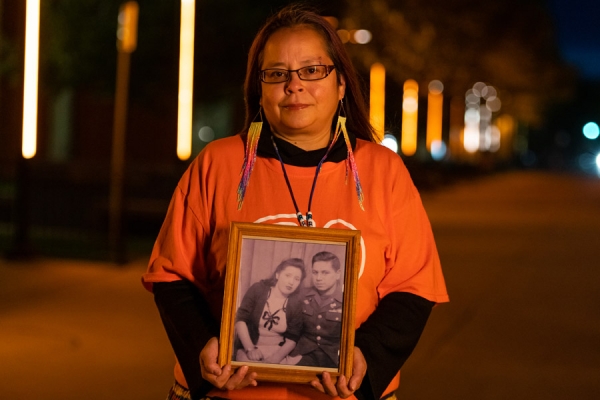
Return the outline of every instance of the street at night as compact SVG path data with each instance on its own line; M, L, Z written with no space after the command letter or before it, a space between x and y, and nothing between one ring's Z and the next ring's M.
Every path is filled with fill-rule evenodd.
M403 370L399 399L595 399L600 397L600 346L600 301L598 261L600 257L600 180L591 176L555 175L545 172L512 171L455 183L421 193L432 223L452 302L435 307L423 337ZM122 267L101 263L44 259L31 262L0 261L0 360L0 391L5 398L90 399L164 399L172 380L173 356L150 294L139 283L146 259L138 259Z
M117 0L0 1L0 399L220 400L214 393L237 400L299 400L331 398L406 400L600 400L600 43L600 0L485 1L305 0L202 0L155 1ZM285 244L267 256L236 239L236 222L296 225L291 236L267 238ZM213 368L220 315L225 317L218 363L254 361L247 377L199 376ZM303 384L325 369L349 377L334 388L325 375L312 382L324 395ZM315 230L316 240L302 226L362 230L349 242L337 242L346 232ZM418 190L433 230L428 225L411 184ZM337 255L327 249L330 243L347 246ZM304 236L324 249L308 251ZM327 284L317 284L320 273L328 274ZM258 370L266 380L252 381ZM393 377L401 368L400 387Z

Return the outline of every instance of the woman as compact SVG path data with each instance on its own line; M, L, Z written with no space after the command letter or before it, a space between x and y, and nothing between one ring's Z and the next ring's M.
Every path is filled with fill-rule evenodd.
M285 359L294 348L301 334L302 324L300 304L298 299L294 296L306 275L304 263L300 258L290 258L280 263L276 268L271 278L267 280L262 280L252 285L245 294L241 304L236 313L235 329L239 342L236 347L235 360L244 361L261 362L275 364L286 363Z
M152 253L148 271L143 277L146 287L152 291L178 362L175 371L176 382L170 394L173 399L200 398L207 395L235 399L328 399L332 397L370 399L391 398L399 384L399 370L416 345L434 304L449 301L430 225L417 192L400 157L382 146L376 144L357 77L344 47L332 26L314 12L292 5L270 18L256 36L249 54L245 87L246 127L240 135L212 142L200 153L180 180ZM335 383L326 371L308 385L256 382L257 375L244 366L233 371L230 365L217 365L219 326L217 322L221 313L230 221L295 224L321 227L360 230L363 246L357 293L356 326L352 376L348 379L342 376Z

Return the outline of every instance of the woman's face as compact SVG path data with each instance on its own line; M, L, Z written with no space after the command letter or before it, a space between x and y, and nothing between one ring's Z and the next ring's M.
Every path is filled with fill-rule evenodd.
M283 295L288 296L296 290L300 284L302 279L302 274L301 270L297 267L291 266L287 266L276 275L277 282L276 285L280 291Z
M339 78L342 84L338 85L337 71L333 70L326 78L314 81L306 81L300 80L297 72L292 72L288 82L269 84L262 82L261 104L266 118L274 132L286 137L305 135L318 135L331 130L332 121L337 109L338 102L343 98L345 90L345 84L343 76ZM305 27L283 28L274 33L268 40L263 51L263 62L259 69L276 68L294 70L311 65L334 65L328 54L322 37L315 30Z

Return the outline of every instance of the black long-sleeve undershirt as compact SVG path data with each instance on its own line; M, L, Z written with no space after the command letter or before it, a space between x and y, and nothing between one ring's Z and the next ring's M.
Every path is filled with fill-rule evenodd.
M355 336L355 345L360 348L367 362L367 373L360 388L355 394L358 399L363 400L379 399L393 378L413 351L422 333L434 303L414 294L402 292L389 294L382 299L374 312L357 330ZM184 280L166 283L155 283L153 289L155 300L168 337L184 374L193 399L201 398L213 387L200 376L199 353L210 338L219 336L219 326L208 310L208 304L194 285Z
M361 349L367 363L367 374L356 396L360 400L379 399L393 378L401 368L416 346L435 303L413 294L404 292L395 292L387 295L379 303L376 309L356 331L355 336L355 346Z
M173 282L153 284L154 299L171 345L181 367L193 400L202 398L212 389L212 385L201 377L199 357L201 351L210 338L219 336L219 326L209 311L209 305L194 285L185 279Z

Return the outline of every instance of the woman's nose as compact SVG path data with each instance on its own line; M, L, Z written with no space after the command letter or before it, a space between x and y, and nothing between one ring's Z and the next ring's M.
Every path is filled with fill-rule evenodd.
M290 73L290 75L289 79L286 83L286 91L291 92L303 91L304 89L304 81L302 81L299 77L298 71L295 71Z

